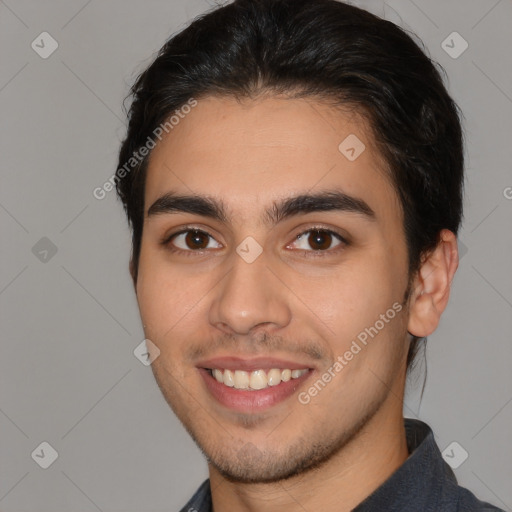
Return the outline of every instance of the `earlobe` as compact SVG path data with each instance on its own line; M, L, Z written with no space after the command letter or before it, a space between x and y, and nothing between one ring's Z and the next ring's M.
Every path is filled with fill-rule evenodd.
M457 240L453 232L445 229L440 232L439 242L437 246L425 259L415 279L412 295L410 299L408 328L408 332L415 336L424 337L433 333L439 324L440 318L448 303L452 281L458 266L458 257Z

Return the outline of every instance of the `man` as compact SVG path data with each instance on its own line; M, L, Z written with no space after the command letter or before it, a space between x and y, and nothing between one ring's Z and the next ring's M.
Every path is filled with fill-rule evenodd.
M131 270L155 378L165 398L208 460L209 476L182 511L328 510L347 511L455 511L498 510L457 485L453 472L443 460L427 424L402 417L405 377L420 344L435 330L448 301L452 279L458 266L457 235L462 216L463 144L457 109L433 64L401 29L360 9L332 0L245 0L217 8L168 41L134 86L127 136L121 148L116 184L133 230Z

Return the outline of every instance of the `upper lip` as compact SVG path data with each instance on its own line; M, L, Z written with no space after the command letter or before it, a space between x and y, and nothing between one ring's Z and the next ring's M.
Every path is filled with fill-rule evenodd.
M233 356L226 357L216 357L201 361L197 363L197 367L209 369L227 369L232 371L239 370L252 371L261 369L268 370L275 368L280 369L308 369L312 367L307 363L294 362L292 361L282 359L267 357L262 357L250 359Z

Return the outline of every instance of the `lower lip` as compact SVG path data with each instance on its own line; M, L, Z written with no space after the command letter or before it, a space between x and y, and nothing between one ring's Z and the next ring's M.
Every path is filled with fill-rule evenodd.
M282 382L276 386L272 386L259 390L240 390L233 387L229 387L219 382L204 368L198 368L208 390L218 402L227 407L234 410L247 413L254 412L259 412L283 401L293 395L301 385L311 374L313 370L308 370L304 375L286 382Z

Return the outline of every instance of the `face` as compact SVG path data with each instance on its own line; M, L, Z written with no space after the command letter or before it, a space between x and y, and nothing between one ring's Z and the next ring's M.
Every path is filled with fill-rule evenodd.
M329 461L370 425L401 416L407 342L407 307L403 301L407 283L407 254L400 206L364 121L355 115L312 100L269 97L239 103L232 99L210 97L201 100L152 151L146 181L144 222L136 292L146 337L160 350L151 367L164 397L208 459L210 468L233 480L247 482L274 482Z

